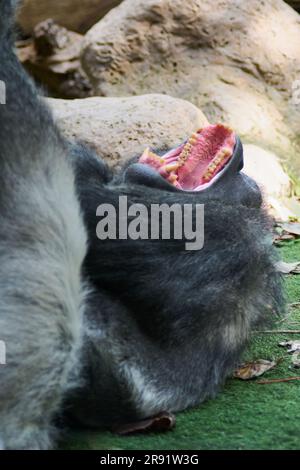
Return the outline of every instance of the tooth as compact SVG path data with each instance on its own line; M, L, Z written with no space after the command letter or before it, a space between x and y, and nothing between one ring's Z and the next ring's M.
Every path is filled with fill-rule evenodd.
M179 164L176 162L169 164L164 166L162 169L169 173L172 171L176 171L179 167Z
M173 183L177 180L178 176L174 174L172 175L170 175L168 179L171 183Z
M182 164L181 165L187 160L188 156L188 154L184 154L182 155L181 155L178 161L178 163Z
M150 152L150 148L149 147L145 149L141 157L141 158L145 158L149 157Z
M152 159L157 160L161 163L164 163L164 160L158 155L151 151L149 147L147 148L146 148L141 157L141 159L145 159L147 160Z
M222 154L221 152L222 157L227 156L231 154L231 149L229 148L225 148L223 149L222 150Z
M197 143L198 139L198 135L195 133L193 133L190 138L189 141L190 144L193 145L196 143Z

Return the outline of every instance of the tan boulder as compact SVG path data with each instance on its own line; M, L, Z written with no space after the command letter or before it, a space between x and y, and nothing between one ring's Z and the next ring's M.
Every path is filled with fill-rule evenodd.
M251 144L244 145L244 172L249 176L255 179L265 194L277 198L282 198L290 195L291 189L291 183L289 178L281 166L279 157L273 153Z
M300 76L300 16L281 0L260 1L256 0L249 2L238 0L169 0L124 0L120 6L110 12L87 33L83 42L82 63L96 94L107 96L124 96L157 92L164 93L190 101L201 109L211 122L227 122L236 129L245 142L262 146L276 153L288 162L293 172L300 174L299 144L300 140L300 102L295 101L295 82Z
M148 147L155 149L176 147L193 132L207 124L207 120L203 113L193 105L185 101L167 96L154 94L142 96L125 98L90 98L71 100L48 99L60 127L68 138L82 141L91 147L112 166L118 166L131 157L138 156Z

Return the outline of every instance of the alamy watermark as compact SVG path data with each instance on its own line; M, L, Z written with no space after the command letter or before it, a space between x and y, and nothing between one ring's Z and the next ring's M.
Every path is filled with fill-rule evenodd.
M6 345L4 341L0 340L0 366L2 365L6 365Z
M5 105L6 103L6 86L5 82L4 82L0 80L0 105Z
M113 204L105 203L98 206L96 215L101 218L96 227L96 233L99 240L124 240L128 239L135 240L185 240L185 250L199 250L203 248L204 244L204 204L179 204L175 203L171 205L165 204L151 204L147 206L143 204L139 203L128 205L128 200L127 196L119 196L119 205L117 209Z

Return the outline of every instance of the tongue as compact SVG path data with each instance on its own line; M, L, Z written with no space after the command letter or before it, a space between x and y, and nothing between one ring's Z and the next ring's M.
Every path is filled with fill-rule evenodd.
M203 186L210 182L216 174L220 172L232 157L236 140L234 132L228 127L219 124L215 125L211 125L193 134L187 142L174 149L161 157L151 152L147 149L138 162L148 164L162 175L162 176L179 189L193 191L201 190Z

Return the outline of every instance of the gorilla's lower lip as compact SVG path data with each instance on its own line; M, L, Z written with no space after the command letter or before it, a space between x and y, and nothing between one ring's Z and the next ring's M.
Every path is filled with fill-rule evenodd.
M187 142L161 156L154 153L147 148L139 160L139 163L148 165L159 173L162 177L179 190L190 191L200 191L213 182L214 178L223 170L233 156L236 140L236 136L232 129L226 126L220 124L216 124L200 129L189 138Z

